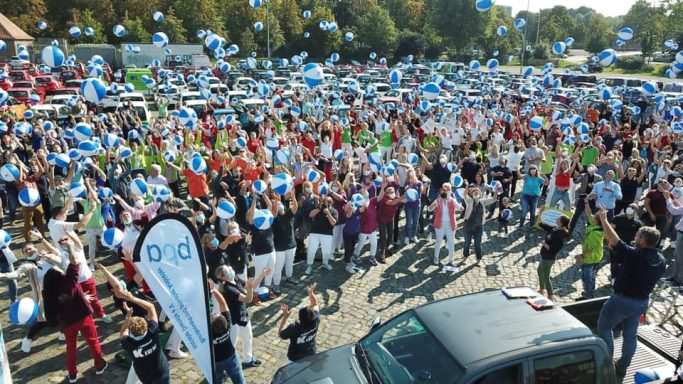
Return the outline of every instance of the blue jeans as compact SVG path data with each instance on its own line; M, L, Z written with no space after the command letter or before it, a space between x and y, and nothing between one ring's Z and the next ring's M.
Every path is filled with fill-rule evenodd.
M215 364L214 380L214 384L222 384L224 380L229 376L233 384L246 384L246 380L243 373L239 356L235 351L233 356L221 361L217 361Z
M582 274L581 279L583 284L584 290L582 297L589 299L594 297L595 288L596 282L596 277L600 264L581 264L581 270Z
M149 382L145 382L142 384L170 384L170 373L167 369L167 371L165 371L163 375Z
M417 232L417 228L420 216L420 206L415 206L405 205L404 208L406 218L406 222L404 232L404 237L411 238L415 236Z
M622 354L620 359L616 363L617 374L624 375L631 362L637 346L637 333L640 317L647 309L649 300L631 298L615 293L605 302L599 316L597 334L604 340L607 345L610 356L613 357L614 351L613 330L617 325L621 323L623 333Z
M17 285L16 280L12 279L6 279L7 281L10 299L10 302L13 303L17 300ZM5 262L1 262L0 265L0 272L5 273L14 272L13 265Z
M532 226L535 224L537 204L540 197L534 195L522 194L521 199L521 213L519 227L523 227L524 223L527 213L530 213L530 222Z
M557 203L562 200L563 206L563 210L571 210L571 205L568 191L562 191L555 189L551 198L549 205L550 208L556 208Z
M465 259L469 256L470 252L470 245L473 238L474 240L474 248L477 261L482 259L482 249L481 244L483 232L483 225L479 225L470 230L463 229L464 236L463 255Z

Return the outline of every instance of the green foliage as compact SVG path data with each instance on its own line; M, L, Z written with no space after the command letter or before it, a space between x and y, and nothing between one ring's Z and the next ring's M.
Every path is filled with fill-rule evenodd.
M646 64L643 58L639 56L627 56L625 57L620 57L617 61L615 65L618 68L623 69L625 73L634 72L640 73L641 72L645 72L649 73L654 71L654 67L650 65Z
M13 21L18 26L30 34L37 34L42 32L36 26L37 22L44 19L47 15L47 8L44 0L0 0L0 9L2 13ZM48 19L48 24L52 21Z
M397 40L397 45L393 55L395 61L398 61L402 57L412 54L418 57L422 56L425 52L426 39L424 35L410 30L401 30Z
M187 43L187 31L183 25L182 20L176 16L175 11L173 7L169 7L164 16L164 21L156 26L156 28L152 29L155 32L165 32L171 42L178 43Z
M383 56L391 54L394 50L396 46L398 35L395 25L388 12L379 6L375 6L360 19L358 25L358 35L357 37L362 44L375 51L378 55Z
M124 24L126 28L126 41L150 43L151 41L151 35L144 26L143 21L139 18L135 18L131 20L124 20ZM96 33L96 37L100 34Z
M91 10L85 10L75 15L73 20L75 25L83 25L82 30L87 26L91 27L96 32L92 37L88 37L83 34L80 39L90 43L107 43L107 37L104 32L102 24L95 18L95 16ZM127 34L131 33L130 32L128 26L127 28Z
M545 41L541 41L537 45L533 47L533 51L531 56L535 59L542 60L546 60L549 58L550 54L550 45L549 43Z

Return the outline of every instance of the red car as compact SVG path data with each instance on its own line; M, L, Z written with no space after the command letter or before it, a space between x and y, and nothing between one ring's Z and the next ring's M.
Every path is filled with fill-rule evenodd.
M65 82L69 80L73 80L82 78L81 77L77 70L64 70L59 73L59 79L61 82Z
M12 70L10 71L9 72L9 77L13 79L15 81L19 81L24 80L29 81L32 79L28 71L22 70Z
M41 75L43 76L38 76L34 78L35 83L37 89L42 89L46 92L55 90L61 87L61 83L53 78L55 77L47 75Z
M31 105L38 104L43 102L44 98L37 90L30 88L12 88L7 91L9 96L13 97L18 101L22 103ZM32 101L31 98L32 95L38 95L39 100L36 102Z
M6 91L11 88L13 87L13 82L11 78L7 77L0 77L0 89L2 89Z

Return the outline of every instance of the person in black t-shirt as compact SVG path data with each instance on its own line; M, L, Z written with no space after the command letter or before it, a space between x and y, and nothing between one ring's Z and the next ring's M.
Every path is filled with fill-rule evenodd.
M277 194L273 194L273 200L277 205L277 214L272 225L274 236L274 245L276 253L276 258L273 277L273 289L276 294L281 294L280 285L282 278L282 270L285 268L286 282L292 285L296 285L299 283L293 277L293 264L297 246L295 239L294 228L295 216L298 210L298 205L293 190L285 196L285 200L283 203Z
M553 288L550 279L550 275L551 269L556 260L556 256L560 251L568 236L568 227L571 221L567 216L563 215L557 218L556 222L556 226L548 236L546 236L541 248L541 259L537 271L539 277L540 287L539 291L542 295L547 288L548 295L548 299L554 300Z
M314 291L318 283L314 283L307 288L310 305L299 310L299 321L286 327L287 321L291 313L287 305L283 303L281 308L283 315L279 330L279 334L280 338L290 341L287 354L288 362L292 362L317 353L316 342L316 337L320 322L320 317L318 301Z
M254 292L254 287L258 287L265 276L272 273L272 268L266 268L260 275L255 278L251 278L244 282L237 278L234 270L230 266L222 265L216 271L216 276L222 283L222 292L223 296L226 300L231 318L231 324L230 335L233 345L236 345L238 334L242 340L242 357L246 362L241 363L244 368L261 366L262 362L255 358L252 353L252 347L253 337L252 328L246 304L253 302Z
M159 332L160 332L156 310L153 304L134 296L120 287L115 287L115 296L143 308L147 311L147 319L133 315L133 309L126 304L123 305L127 313L120 332L122 349L131 352L133 359L133 368L139 380L144 384L170 384L170 374L168 361L162 350L159 340Z
M211 280L209 280L212 295L217 301L220 313L212 315L211 320L211 335L214 352L214 379L213 384L222 384L226 377L230 377L234 384L246 384L246 380L243 373L240 360L238 355L231 340L231 330L232 324L229 309L224 297L214 286Z
M248 263L247 254L247 247L251 242L251 235L243 231L236 221L230 221L227 226L228 228L228 236L219 244L219 248L227 253L227 262L244 282L247 278L247 267Z
M626 212L623 214L616 215L613 220L612 225L620 239L626 244L631 245L635 239L638 230L644 225L641 220L638 219L638 208L637 204L633 203L626 207ZM623 255L614 249L609 249L610 261L611 282L614 284L619 273L623 260Z

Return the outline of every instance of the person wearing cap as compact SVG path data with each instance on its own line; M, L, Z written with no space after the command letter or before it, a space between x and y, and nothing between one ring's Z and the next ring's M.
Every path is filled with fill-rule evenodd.
M608 216L610 220L613 218L617 200L619 200L623 197L621 192L621 188L619 184L613 181L615 174L613 170L608 170L605 175L604 180L595 184L588 197L590 199L595 201L595 206L604 206L608 212Z
M630 203L625 209L625 213L619 214L614 217L612 224L617 234L626 244L631 246L639 229L645 225L642 222L638 217L638 206L634 203ZM615 250L610 250L610 269L613 283L618 275L622 264L623 264L623 255Z

